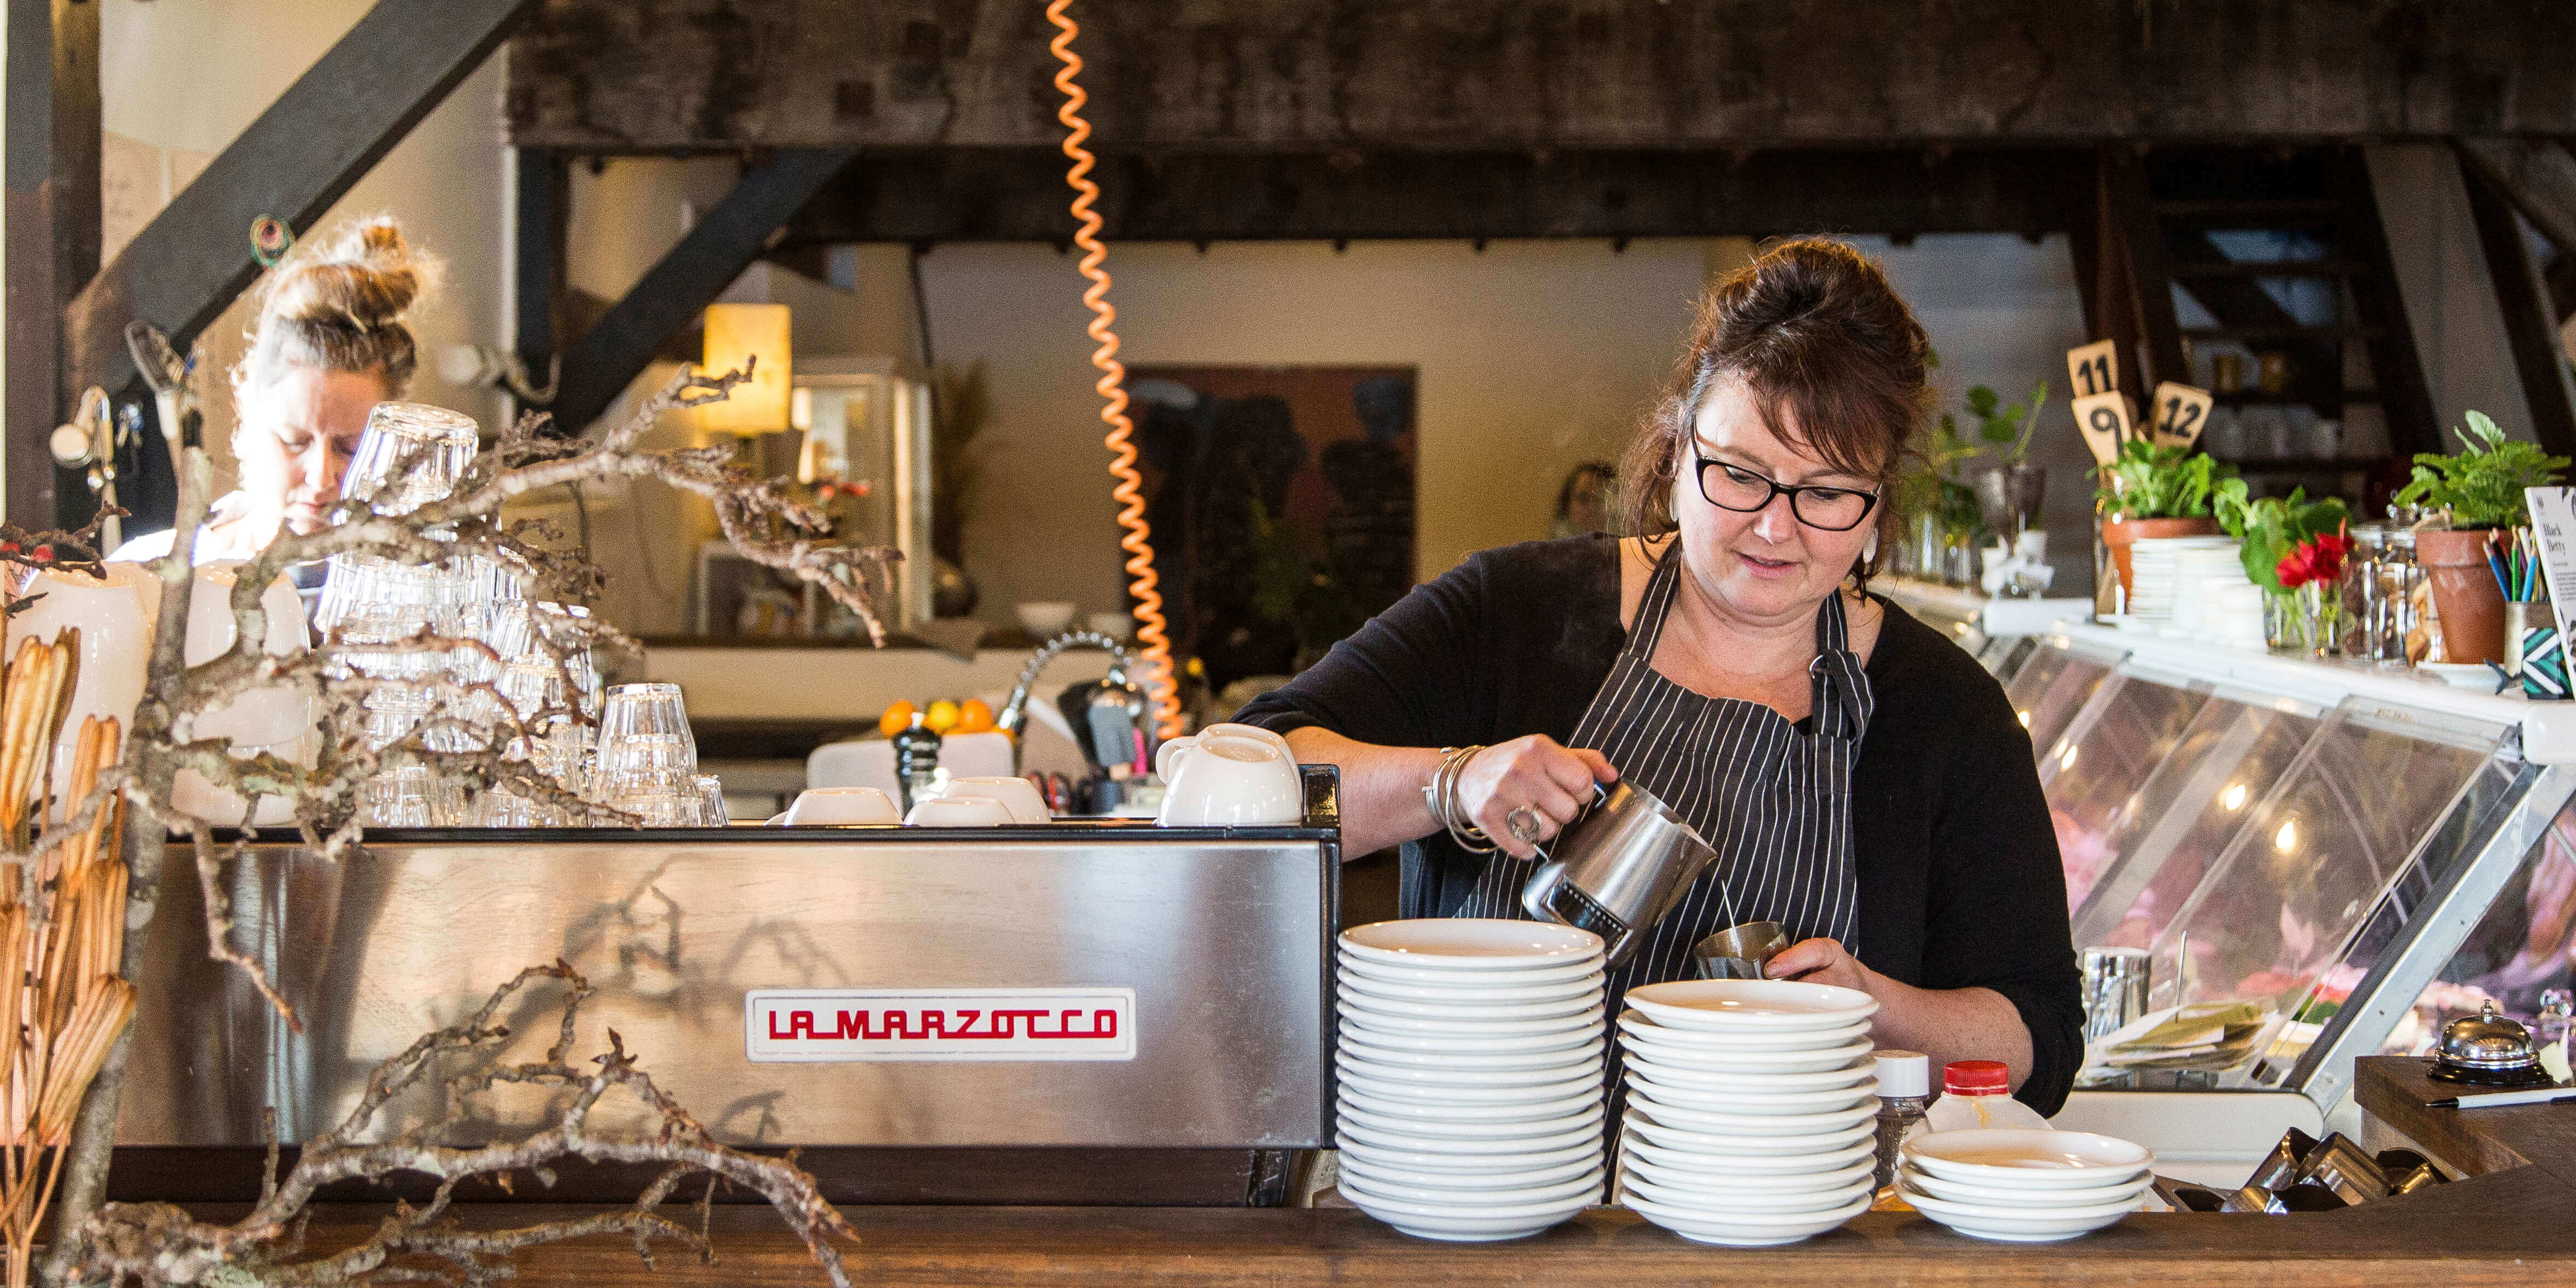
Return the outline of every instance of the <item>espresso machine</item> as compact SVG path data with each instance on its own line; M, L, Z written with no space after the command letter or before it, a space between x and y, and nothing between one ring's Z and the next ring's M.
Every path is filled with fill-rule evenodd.
M1104 821L974 829L757 827L620 831L552 829L371 831L362 851L334 864L294 844L259 843L224 875L239 947L259 959L304 1020L293 1032L238 971L209 961L196 881L166 880L143 974L110 1196L233 1202L257 1198L267 1111L288 1146L346 1115L374 1066L424 1033L462 1020L524 967L563 959L597 990L584 1006L576 1059L603 1049L611 1027L648 1072L727 1144L798 1153L835 1202L1252 1205L1282 1203L1296 1155L1330 1143L1331 974L1341 855L1334 770L1305 768L1306 817L1291 827L1187 828ZM631 1197L636 1178L568 1166L555 1187L521 1186L517 1198L557 1202ZM559 990L523 996L503 1060L530 1059L552 1040ZM457 1127L468 1135L526 1131L549 1107L502 1092ZM447 1114L438 1080L428 1079L384 1126ZM194 858L175 841L168 871L186 874Z

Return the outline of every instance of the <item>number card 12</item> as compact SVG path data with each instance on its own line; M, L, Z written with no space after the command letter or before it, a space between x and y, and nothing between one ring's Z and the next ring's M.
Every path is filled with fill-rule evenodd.
M2204 429L2213 399L2208 391L2174 382L2162 382L2155 388L2151 402L2154 440L2158 446L2178 446L2189 448L2195 444Z

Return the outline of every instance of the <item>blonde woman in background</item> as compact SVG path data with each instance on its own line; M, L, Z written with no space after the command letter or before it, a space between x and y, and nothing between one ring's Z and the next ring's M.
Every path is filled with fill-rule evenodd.
M232 373L237 424L230 440L238 465L238 488L213 502L193 550L195 562L252 558L283 528L301 534L319 528L374 405L403 397L417 365L417 341L403 319L430 286L431 266L412 251L395 221L379 217L346 227L335 236L300 247L260 286L249 351ZM127 541L110 558L135 562L167 556L173 533L164 531Z

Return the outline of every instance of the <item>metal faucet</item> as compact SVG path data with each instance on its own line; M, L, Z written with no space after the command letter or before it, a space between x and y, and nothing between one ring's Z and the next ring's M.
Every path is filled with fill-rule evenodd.
M1025 718L1025 711L1033 685L1042 670L1063 652L1078 645L1090 645L1108 651L1114 660L1107 679L1123 686L1128 672L1135 664L1135 656L1120 642L1104 634L1083 629L1066 631L1044 642L1023 666L1014 688L996 722L1001 731L1017 733Z

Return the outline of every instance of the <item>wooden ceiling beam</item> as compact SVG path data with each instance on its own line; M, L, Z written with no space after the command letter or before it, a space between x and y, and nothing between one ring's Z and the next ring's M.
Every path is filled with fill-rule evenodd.
M2576 133L2576 79L2553 69L2554 52L2576 47L2576 6L2501 0L2357 4L2352 0L2160 0L2152 4L2069 4L2053 0L1707 0L1086 0L1073 6L1099 145L1115 149L1291 151L1882 145L1925 141L2081 144L2141 138L2268 142ZM1049 27L1036 5L920 0L551 0L510 47L509 131L515 144L607 153L751 147L1049 147L1060 137Z
M2006 149L1942 155L1919 149L1733 155L1715 152L1261 155L1242 153L1102 156L1098 172L1107 237L1130 241L1697 237L1815 232L1876 233L2012 232L2035 236L2067 228L2090 177L2091 155L2071 149ZM1072 233L1060 151L1034 148L921 150L864 154L792 220L777 250L845 242L1068 241Z

